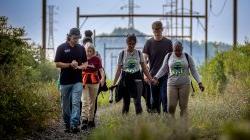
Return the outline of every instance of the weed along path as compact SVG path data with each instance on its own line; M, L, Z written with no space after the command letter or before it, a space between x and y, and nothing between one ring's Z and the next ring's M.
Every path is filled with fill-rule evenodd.
M27 138L28 139L66 139L75 139L106 140L140 140L173 139L219 139L226 134L224 134L224 130L227 126L227 124L238 122L244 118L248 103L248 99L246 94L230 95L224 95L215 97L200 94L190 98L188 107L189 117L189 122L182 120L179 116L179 110L177 105L176 119L173 119L167 115L150 114L145 111L145 104L142 98L144 111L141 115L135 115L134 104L131 103L130 108L130 112L126 115L121 115L122 102L99 107L96 120L97 125L96 128L90 131L81 132L77 134L64 133L63 129L64 129L62 120L55 125L50 127L46 130L44 132L35 134L35 137Z
M62 140L83 140L87 139L91 132L95 131L94 130L82 131L76 134L70 133L65 133L64 130L64 124L62 119L61 119L56 123L52 124L54 125L47 126L49 127L45 130L41 132L34 132L32 135L25 138L27 140L36 140L38 139L53 140L57 139ZM97 116L96 121L97 128L101 125L99 119L100 121L100 115L106 112L110 112L112 110L111 107L112 106L104 106L106 107L102 107L98 108Z

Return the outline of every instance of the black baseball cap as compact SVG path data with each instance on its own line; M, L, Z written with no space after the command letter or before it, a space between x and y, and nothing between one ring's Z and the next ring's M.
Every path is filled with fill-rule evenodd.
M68 33L69 36L74 35L79 37L80 38L81 38L81 34L79 29L77 28L71 28L69 34Z

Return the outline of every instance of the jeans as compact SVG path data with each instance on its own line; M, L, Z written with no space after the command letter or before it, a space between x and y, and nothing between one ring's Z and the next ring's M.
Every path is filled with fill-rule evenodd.
M161 105L164 113L168 113L167 95L167 76L166 76L159 78L159 82L158 85L151 85L151 88L148 84L147 87L147 108L149 112L155 112L160 113L161 111Z
M64 85L60 85L61 97L61 103L63 119L66 126L72 126L70 127L76 126L79 124L80 118L80 104L83 87L81 82L77 82L79 83Z

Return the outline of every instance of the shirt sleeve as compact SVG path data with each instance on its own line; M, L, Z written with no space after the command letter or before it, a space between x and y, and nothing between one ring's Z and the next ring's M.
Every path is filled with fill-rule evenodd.
M148 54L149 56L149 52L150 40L147 40L145 44L143 49L143 53Z
M188 54L189 61L189 65L192 76L193 76L197 83L200 83L201 82L200 77L194 63L193 58L189 55Z
M63 56L63 50L61 46L58 46L57 48L55 57L54 62L60 62L64 61L62 60L63 58L62 54Z
M167 60L170 54L169 52L164 58L164 59L163 63L161 67L155 76L157 79L158 79L165 75L169 70L168 71L169 66L168 65L168 60Z

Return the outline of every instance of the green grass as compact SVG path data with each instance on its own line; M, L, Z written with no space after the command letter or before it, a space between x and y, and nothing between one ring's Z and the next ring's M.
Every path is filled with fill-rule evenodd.
M177 110L176 115L176 120L171 119L171 117L162 115L153 114L149 114L144 111L142 115L136 116L135 113L133 104L131 104L130 109L131 109L129 114L125 116L121 115L121 109L122 103L114 104L110 107L107 108L99 114L99 119L98 117L99 124L98 128L89 136L90 139L95 140L100 140L98 139L107 140L130 140L134 139L143 140L168 139L218 139L224 134L224 130L228 124L233 123L239 120L243 120L247 116L248 108L247 106L249 102L248 98L249 94L231 94L216 96L209 96L201 94L190 97L189 108L189 116L188 131L185 130L183 125L185 122L179 116L179 109ZM245 130L249 135L250 130ZM144 106L145 109L145 103Z
M148 114L148 113L144 111L142 115L136 116L135 114L134 107L131 102L130 113L124 116L121 113L122 102L103 107L99 114L98 122L98 126L88 138L92 140L147 140L170 139L176 140L202 139L243 140L250 139L250 79L249 75L250 67L250 45L245 45L233 50L219 54L216 57L209 61L208 65L201 67L200 69L203 81L206 89L206 93L196 93L194 96L190 97L188 108L189 116L189 120L187 123L179 117L179 108L176 112L176 121L167 115ZM197 86L195 83L196 92L198 91ZM145 111L145 102L143 103L143 107ZM108 100L101 100L102 102L106 102ZM108 93L105 97L107 98Z

